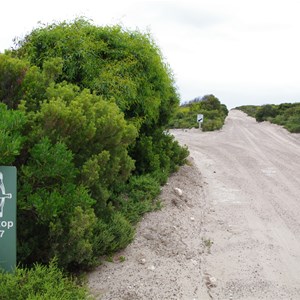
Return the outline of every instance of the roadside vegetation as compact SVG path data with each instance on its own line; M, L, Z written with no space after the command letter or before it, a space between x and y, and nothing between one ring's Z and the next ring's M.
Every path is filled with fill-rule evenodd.
M228 110L226 106L220 102L218 98L213 95L207 95L201 98L200 97L188 102L183 104L177 108L176 112L171 119L169 125L172 128L188 128L199 127L199 123L197 121L197 114L203 114L204 116L203 122L201 125L203 131L211 131L221 129L224 124L226 118L228 114Z
M35 264L30 268L17 268L14 274L2 273L0 271L0 280L1 300L25 300L23 299L38 300L48 299L57 300L78 300L93 299L89 294L89 292L86 287L81 286L72 279L64 274L57 266L56 262L52 260L47 267L40 264Z
M278 105L270 104L265 105L261 106L256 106L250 105L237 107L237 109L241 110L246 113L250 116L254 117L258 122L267 121L280 125L281 125L289 131L293 133L300 133L300 103L283 103Z
M34 272L43 272L40 276L45 278L45 285L52 286L51 279L61 276L60 271L75 272L90 269L99 263L99 257L113 253L127 245L134 237L136 224L144 213L158 208L160 188L167 180L169 175L185 162L189 150L182 147L166 132L169 122L179 106L179 97L176 91L171 70L164 62L159 49L149 35L136 31L129 31L119 26L107 27L98 27L83 19L38 27L24 38L16 42L15 48L0 55L0 164L16 166L18 171L18 199L17 218L18 262L29 269L18 269L15 276L0 274L6 283L1 289L2 294L9 293L9 289L29 289L33 296L42 286L27 281L38 281ZM55 267L49 266L50 277L44 276L48 271L43 268L54 259L56 263ZM62 298L58 295L47 299L82 299L74 296ZM43 296L32 298L27 299L45 299ZM14 299L26 299L21 295Z

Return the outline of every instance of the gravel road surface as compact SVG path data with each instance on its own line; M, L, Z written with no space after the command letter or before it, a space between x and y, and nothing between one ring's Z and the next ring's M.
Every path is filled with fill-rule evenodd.
M189 300L222 299L300 299L300 135L289 133L281 127L266 122L259 123L238 110L231 110L222 131L202 133L199 129L170 131L180 143L188 145L190 152L190 163L173 175L162 191L161 198L164 205L164 209L146 215L138 227L135 241L114 257L114 262L105 262L89 275L89 286L98 299L142 299L175 299ZM121 262L119 256L125 256L125 261Z
M216 287L211 289L211 294L214 299L300 299L300 136L296 134L291 134L282 128L267 122L259 123L237 110L231 111L224 127L221 131L212 133L200 133L196 131L176 131L175 136L180 142L188 145L192 156L204 179L208 184L206 188L206 195L211 207L210 211L206 216L205 224L206 234L211 241L211 255L206 256L203 266L216 280Z

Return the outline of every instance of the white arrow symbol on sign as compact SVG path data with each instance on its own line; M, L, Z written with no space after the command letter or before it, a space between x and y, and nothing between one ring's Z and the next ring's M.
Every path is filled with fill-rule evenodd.
M5 199L10 199L12 198L12 194L10 193L6 194L5 192L5 188L3 180L3 175L1 171L0 173L0 192L1 190L0 197L0 218L4 217L3 216L3 213L5 201Z

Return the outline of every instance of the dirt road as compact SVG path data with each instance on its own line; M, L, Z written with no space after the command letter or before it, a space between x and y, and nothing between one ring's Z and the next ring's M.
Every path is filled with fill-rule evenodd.
M196 129L190 130L175 130L171 132L183 144L187 144L190 150L190 164L181 168L179 172L172 176L162 192L161 198L164 205L162 210L146 215L140 224L134 242L114 257L114 262L105 262L99 268L89 275L89 285L97 299L150 300L176 299L181 300L232 299L300 299L300 135L293 135L278 126L267 123L257 124L255 120L236 110L230 112L225 125L221 131L204 133Z
M206 195L211 206L210 213L206 215L205 222L206 236L212 241L211 255L206 256L203 268L217 279L216 287L210 290L214 299L300 299L300 136L291 134L280 127L266 122L261 124L239 111L234 110L230 112L225 126L221 131L212 133L186 132L178 131L174 133L179 141L188 145L197 166L208 184L206 188Z

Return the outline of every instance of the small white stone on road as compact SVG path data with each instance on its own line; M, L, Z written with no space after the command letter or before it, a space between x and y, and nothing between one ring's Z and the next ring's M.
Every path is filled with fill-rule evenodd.
M182 196L183 192L180 188L174 188L175 191L177 195Z

